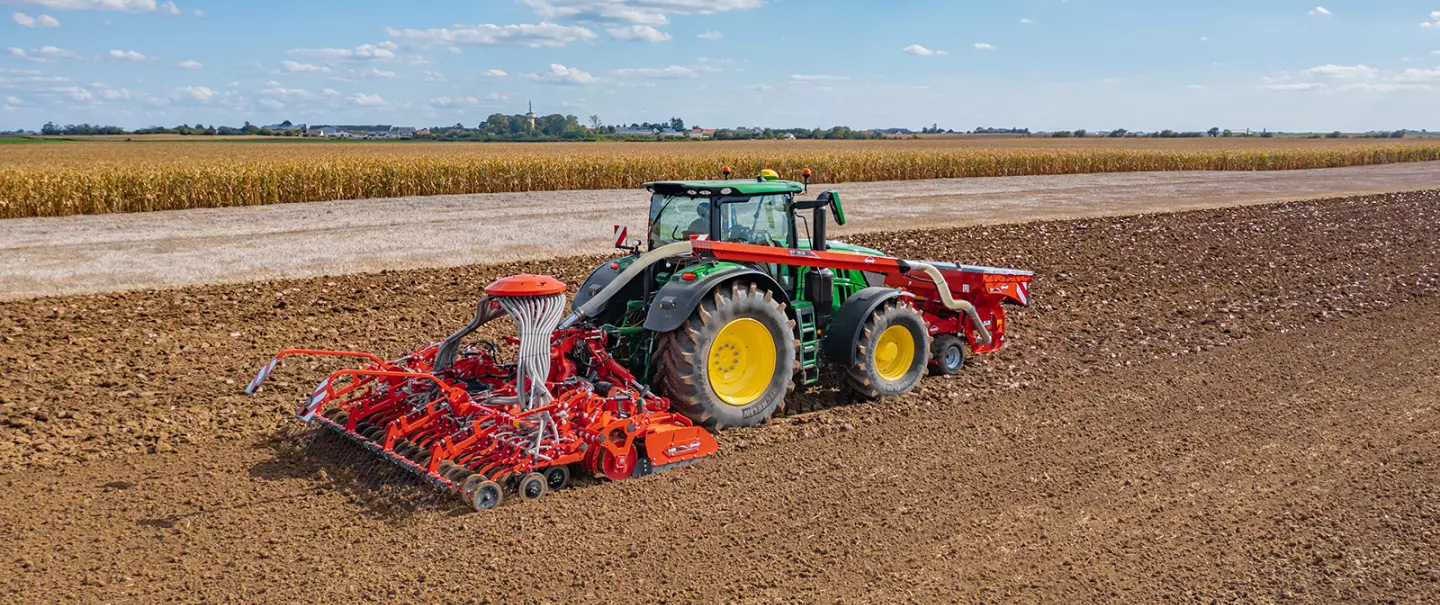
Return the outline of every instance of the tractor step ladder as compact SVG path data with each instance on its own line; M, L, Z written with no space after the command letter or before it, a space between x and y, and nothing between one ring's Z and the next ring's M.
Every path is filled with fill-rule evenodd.
M800 338L800 361L799 368L802 384L807 385L818 383L820 377L819 358L819 344L815 309L812 303L804 302L795 302L795 309Z

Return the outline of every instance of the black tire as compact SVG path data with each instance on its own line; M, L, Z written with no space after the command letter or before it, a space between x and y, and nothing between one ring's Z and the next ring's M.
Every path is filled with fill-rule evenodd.
M464 483L462 489L467 500L476 510L487 510L492 509L500 504L503 494L499 485L493 481L489 481L477 474L468 478Z
M846 384L862 399L898 396L912 391L926 372L930 353L930 339L923 316L905 301L897 299L885 303L874 311L862 327L856 347L855 364L846 369ZM902 342L886 342L882 348L881 337L891 328L903 329L910 337L908 345ZM892 363L900 363L900 367L888 378L883 371L888 359ZM889 346L908 346L912 349L889 352L895 357L885 355ZM909 364L903 363L907 355Z
M547 491L547 480L545 476L539 473L532 472L524 476L518 483L517 490L522 499L528 501L537 499L544 495Z
M563 489L567 487L570 481L571 474L568 466L556 466L548 468L544 472L547 488L549 491L555 491Z
M786 315L784 305L775 299L772 293L748 282L733 282L718 287L698 305L690 317L677 330L659 335L657 346L657 385L671 400L673 409L709 430L754 426L764 423L779 409L786 395L792 390L798 346L793 332L794 324ZM775 357L774 370L762 393L742 404L729 404L713 388L710 373L712 346L723 329L734 322L749 319L763 325L773 341ZM727 355L729 350L716 350L715 355Z
M953 375L960 372L969 356L968 347L963 339L955 335L943 334L933 338L931 347L930 374L934 376Z

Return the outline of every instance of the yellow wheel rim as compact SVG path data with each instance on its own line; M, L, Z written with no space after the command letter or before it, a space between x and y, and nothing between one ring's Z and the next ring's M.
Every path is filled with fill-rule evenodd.
M908 373L915 358L915 340L909 329L899 325L892 325L882 333L876 343L875 350L875 363L877 372L882 379L889 381L894 381L902 378Z
M757 399L768 389L776 369L777 361L775 340L768 329L758 321L750 318L743 318L732 321L721 330L710 347L707 365L710 385L717 396L728 405L743 406Z

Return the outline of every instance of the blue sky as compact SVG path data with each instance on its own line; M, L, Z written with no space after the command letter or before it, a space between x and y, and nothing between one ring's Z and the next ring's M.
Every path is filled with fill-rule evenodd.
M522 113L530 100L540 114L598 115L607 125L678 117L709 128L749 125L808 127L1024 126L1036 129L1194 129L1349 130L1440 127L1440 0L1308 0L1222 0L1175 2L1154 0L862 1L778 0L327 0L284 2L268 0L0 0L0 129L37 128L47 120L138 126L185 123L386 123L421 126L479 122L493 112Z

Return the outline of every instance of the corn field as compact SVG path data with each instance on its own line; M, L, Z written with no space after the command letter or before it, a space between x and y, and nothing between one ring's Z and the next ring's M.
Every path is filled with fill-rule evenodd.
M149 143L78 143L18 146L0 153L0 217L9 218L243 206L364 198L548 190L633 188L648 180L717 178L721 166L733 166L737 175L753 175L767 166L792 179L808 166L822 183L867 181L1144 171L1224 170L1229 171L1281 170L1440 160L1440 143L1418 141L1390 142L1244 140L1231 143L1209 141L1039 141L1013 138L1004 143L970 141L761 142L648 144L575 144L505 145L501 144Z

